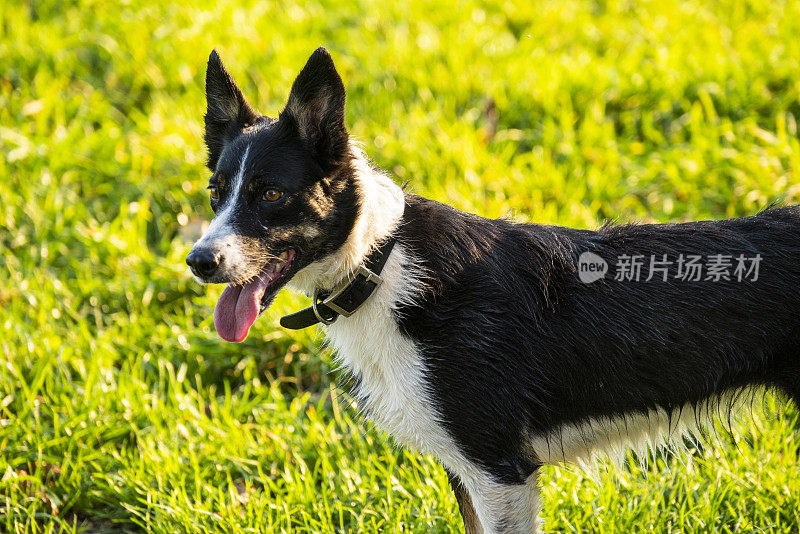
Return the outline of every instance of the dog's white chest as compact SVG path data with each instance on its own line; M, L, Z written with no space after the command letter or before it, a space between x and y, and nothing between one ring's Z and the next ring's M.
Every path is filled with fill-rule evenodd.
M360 406L371 419L400 443L416 450L434 455L444 461L453 453L453 444L445 430L438 422L438 417L425 386L424 363L413 341L400 332L393 311L399 301L407 300L406 290L414 286L409 279L409 269L401 248L396 247L381 275L384 281L382 285L358 311L348 318L341 318L327 328L327 334L335 350L337 360L358 378L357 398Z
M424 387L422 361L413 343L400 333L388 309L381 310L375 305L365 305L359 312L346 319L341 319L328 328L328 335L336 351L336 357L358 380L358 386L355 392L359 405L371 419L401 443L417 450L434 453L436 436L441 432Z

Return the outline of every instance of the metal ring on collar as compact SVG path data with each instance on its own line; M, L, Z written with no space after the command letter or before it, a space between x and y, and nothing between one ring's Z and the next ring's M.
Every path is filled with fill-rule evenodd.
M326 318L322 315L318 309L318 294L319 290L315 290L312 300L312 308L314 313L316 317L320 322L324 324L329 325L335 322L338 317L335 313L332 318Z

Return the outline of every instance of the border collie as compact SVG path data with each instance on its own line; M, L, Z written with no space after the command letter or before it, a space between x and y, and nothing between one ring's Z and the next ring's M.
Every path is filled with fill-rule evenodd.
M313 298L310 307L281 319L284 327L301 328L321 323L336 356L353 377L353 394L370 418L406 447L435 456L448 472L468 533L532 533L539 529L538 469L547 464L590 461L594 455L641 444L681 442L686 432L696 431L715 413L729 414L742 394L772 388L800 404L800 208L770 208L752 217L676 224L607 225L595 231L481 218L407 192L370 163L349 137L344 121L345 89L327 50L317 49L294 81L284 110L274 119L255 112L214 51L209 57L206 80L205 142L208 148L209 192L215 218L186 258L192 272L202 283L227 283L213 314L217 332L226 341L241 342L258 316L267 309L276 293L287 284Z

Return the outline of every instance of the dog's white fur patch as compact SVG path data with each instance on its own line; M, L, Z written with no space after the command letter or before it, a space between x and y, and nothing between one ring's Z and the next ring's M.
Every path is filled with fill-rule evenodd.
M538 485L538 472L534 472L524 485L500 485L487 478L480 480L469 490L477 516L481 521L485 534L500 532L504 534L532 534L538 532L541 525L539 517L541 506L540 491Z
M399 304L406 304L414 298L413 289L418 287L419 273L407 251L397 243L381 274L383 283L363 306L350 317L341 317L326 329L329 342L335 350L334 355L337 361L359 379L358 389L354 392L360 409L401 444L422 452L445 458L454 453L455 445L438 422L439 417L425 389L423 361L413 341L400 332L394 314Z
M399 443L443 459L455 455L457 448L438 421L438 416L425 390L423 361L413 341L400 332L394 314L399 306L412 303L416 293L422 290L423 277L418 264L408 250L396 243L380 275L383 282L371 297L351 317L341 317L327 328L327 336L337 362L359 378L360 384L356 396L362 410L383 429L388 431ZM372 250L394 232L401 220L404 208L404 196L401 188L386 175L372 169L361 152L357 151L357 184L361 201L361 209L350 235L342 247L330 256L299 271L289 284L310 295L318 288L329 289L350 278Z
M250 145L248 144L245 149L242 159L239 164L238 172L232 180L231 191L225 202L218 211L203 235L195 244L194 248L208 247L213 250L225 251L225 261L219 275L234 280L239 280L247 278L251 275L242 270L248 263L243 252L241 240L229 221L244 181L244 176ZM196 276L196 280L201 283L208 283L202 279Z
M688 452L686 444L699 443L699 436L707 436L715 433L715 420L722 420L733 426L736 422L735 416L740 412L741 405L757 397L759 393L758 388L748 388L730 392L701 402L696 405L687 405L670 414L665 409L652 409L645 413L627 414L623 416L591 419L579 424L565 425L545 435L533 436L530 442L540 461L546 464L570 463L576 465L589 474L596 474L598 461L608 457L617 469L622 466L628 451L633 451L641 463L646 464L661 451L684 457Z

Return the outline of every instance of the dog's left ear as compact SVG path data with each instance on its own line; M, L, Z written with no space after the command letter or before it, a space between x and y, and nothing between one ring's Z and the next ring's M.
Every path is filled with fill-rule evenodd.
M306 64L293 83L286 107L280 116L280 120L288 120L296 129L297 133L306 145L311 149L320 165L325 169L333 167L344 160L349 153L348 144L348 135L344 120L345 98L345 89L329 52L321 46L310 57Z
M218 159L226 144L232 140L242 129L253 124L260 116L249 104L238 86L223 64L217 52L213 50L209 57L206 75L206 85L207 111L204 117L205 121L205 134L204 139L208 149L208 159L207 166L214 172Z

